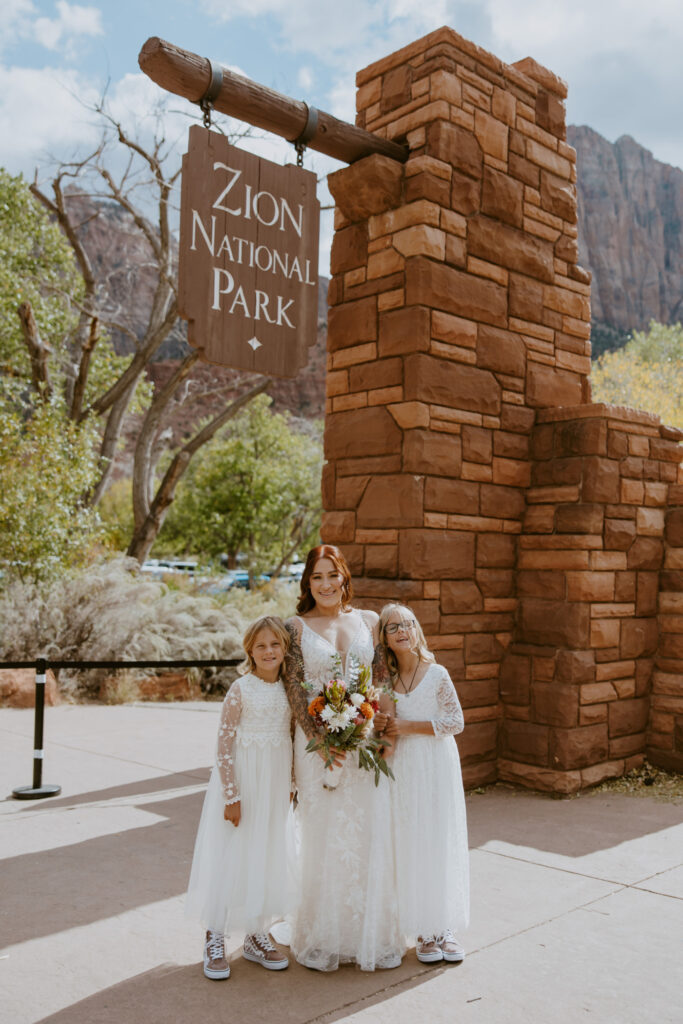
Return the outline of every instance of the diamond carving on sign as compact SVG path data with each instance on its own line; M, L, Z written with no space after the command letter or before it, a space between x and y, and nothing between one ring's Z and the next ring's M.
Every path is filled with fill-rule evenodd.
M256 336L254 336L246 342L254 351L261 347L261 343Z

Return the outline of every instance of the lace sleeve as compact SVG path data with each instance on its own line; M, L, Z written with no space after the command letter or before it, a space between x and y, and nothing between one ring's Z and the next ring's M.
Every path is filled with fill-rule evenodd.
M304 661L298 632L295 624L290 621L285 624L291 638L284 665L283 684L295 722L301 727L306 736L309 740L317 734L308 712L309 695L304 687Z
M464 717L455 688L447 671L442 668L442 677L438 684L436 694L439 711L439 717L431 721L435 736L440 737L455 735L463 731L464 727Z
M218 735L216 762L220 776L225 803L230 804L238 802L240 797L234 770L234 746L241 715L241 692L239 679L231 685L223 703Z

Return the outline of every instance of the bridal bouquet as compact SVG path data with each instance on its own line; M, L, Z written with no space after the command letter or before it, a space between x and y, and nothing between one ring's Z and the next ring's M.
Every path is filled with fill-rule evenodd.
M348 682L343 679L341 657L335 654L332 659L332 678L324 685L322 693L314 698L308 706L308 713L322 733L320 737L310 739L306 751L324 751L326 768L333 768L333 757L332 748L342 751L358 750L358 767L375 773L375 785L379 784L380 772L394 779L393 774L382 755L383 743L372 734L372 721L379 708L379 693L371 683L371 669L350 654L348 658Z

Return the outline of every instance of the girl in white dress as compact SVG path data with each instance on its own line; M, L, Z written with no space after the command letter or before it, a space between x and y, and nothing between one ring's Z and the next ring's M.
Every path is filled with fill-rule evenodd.
M464 951L453 933L467 926L469 918L469 864L465 802L458 751L453 737L464 729L463 713L448 671L437 664L427 647L421 627L411 609L399 604L388 604L381 612L379 626L380 640L384 648L395 701L395 713L389 717L384 734L396 747L389 761L396 777L392 790L398 901L402 931L416 944L417 959L428 963L442 960L458 962L464 959Z
M302 578L298 615L287 622L293 639L287 661L286 688L297 723L294 759L299 803L295 815L300 843L299 865L300 890L291 928L291 947L301 965L323 971L335 970L341 963L356 963L365 971L399 966L405 948L398 923L392 852L390 789L395 783L383 776L376 788L374 774L358 768L356 752L338 756L334 770L326 769L323 756L306 750L307 741L317 734L307 710L310 702L339 671L339 659L346 681L357 664L372 665L378 620L376 613L351 608L351 577L342 553L334 546L322 545L310 551Z
M267 933L272 921L291 910L292 888L288 881L286 848L292 777L291 713L280 676L290 637L281 619L266 616L251 624L243 638L246 660L240 668L242 677L231 685L223 704L218 735L216 764L212 771L197 834L186 904L186 915L199 920L206 930L203 973L213 980L227 978L231 971L225 955L224 935L241 928L245 933L243 956L273 971L288 967L288 960L272 943Z

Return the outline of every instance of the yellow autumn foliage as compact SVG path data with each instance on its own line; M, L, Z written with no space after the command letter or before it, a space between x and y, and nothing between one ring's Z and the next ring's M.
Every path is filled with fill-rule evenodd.
M592 365L591 380L593 401L625 406L653 413L665 424L683 429L683 328L680 324L666 325L651 321L647 332L634 332L627 344L621 349L601 355Z

